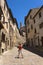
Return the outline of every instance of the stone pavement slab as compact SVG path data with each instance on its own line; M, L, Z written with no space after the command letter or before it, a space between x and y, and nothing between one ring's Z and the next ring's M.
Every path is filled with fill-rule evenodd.
M41 57L31 52L24 49L22 49L24 58L17 58L18 53L18 49L15 47L11 50L9 50L3 53L0 57L0 65L43 65L43 57Z

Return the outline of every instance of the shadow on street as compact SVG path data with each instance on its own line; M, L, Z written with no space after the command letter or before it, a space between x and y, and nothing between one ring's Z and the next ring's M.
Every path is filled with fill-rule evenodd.
M23 45L23 48L29 51L31 51L31 52L36 54L42 57L43 57L43 51L38 50L36 47L31 47Z

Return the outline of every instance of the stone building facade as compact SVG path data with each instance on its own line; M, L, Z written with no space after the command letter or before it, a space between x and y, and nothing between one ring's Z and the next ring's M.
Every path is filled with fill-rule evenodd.
M41 38L41 34L43 39L43 31L42 30L43 30L43 28L42 29L40 29L41 21L43 20L43 12L42 11L43 11L43 6L39 8L34 8L34 9L32 9L29 11L28 15L25 17L25 26L26 26L26 41L27 41L27 45L29 45L29 46L41 46L42 44L41 41L39 41L40 39L39 38ZM40 15L42 16L41 18L39 18ZM40 11L41 11L41 14L40 14ZM40 22L40 25L39 25L39 22ZM42 26L43 26L43 25ZM36 31L37 31L37 32ZM39 43L40 42L40 43Z
M35 42L36 44L34 45L39 46L43 46L43 6L41 7L40 8L33 18L34 22L34 27L35 33L35 37L34 40L35 38Z
M5 51L8 50L8 49L13 47L15 43L14 41L15 39L13 38L16 37L16 33L15 31L17 27L16 23L18 22L14 21L14 19L12 15L12 13L9 7L8 6L7 1L5 0L0 0L0 53ZM16 26L16 27L15 28L15 26ZM14 35L15 35L15 36L14 36Z

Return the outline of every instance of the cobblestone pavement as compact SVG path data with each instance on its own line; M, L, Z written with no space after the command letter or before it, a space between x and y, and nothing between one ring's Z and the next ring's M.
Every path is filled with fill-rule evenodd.
M24 58L17 58L17 53L18 55L17 48L15 47L11 50L9 50L3 53L0 57L0 65L43 65L43 57L41 57L31 52L24 49L22 50L23 52Z

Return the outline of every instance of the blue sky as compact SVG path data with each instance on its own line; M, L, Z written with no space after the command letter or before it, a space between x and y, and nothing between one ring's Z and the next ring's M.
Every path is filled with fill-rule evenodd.
M7 2L9 6L9 8L11 8L13 15L17 20L19 28L20 27L20 23L21 21L24 26L24 18L27 14L31 8L36 8L41 6L42 4L43 6L43 0L7 0Z

